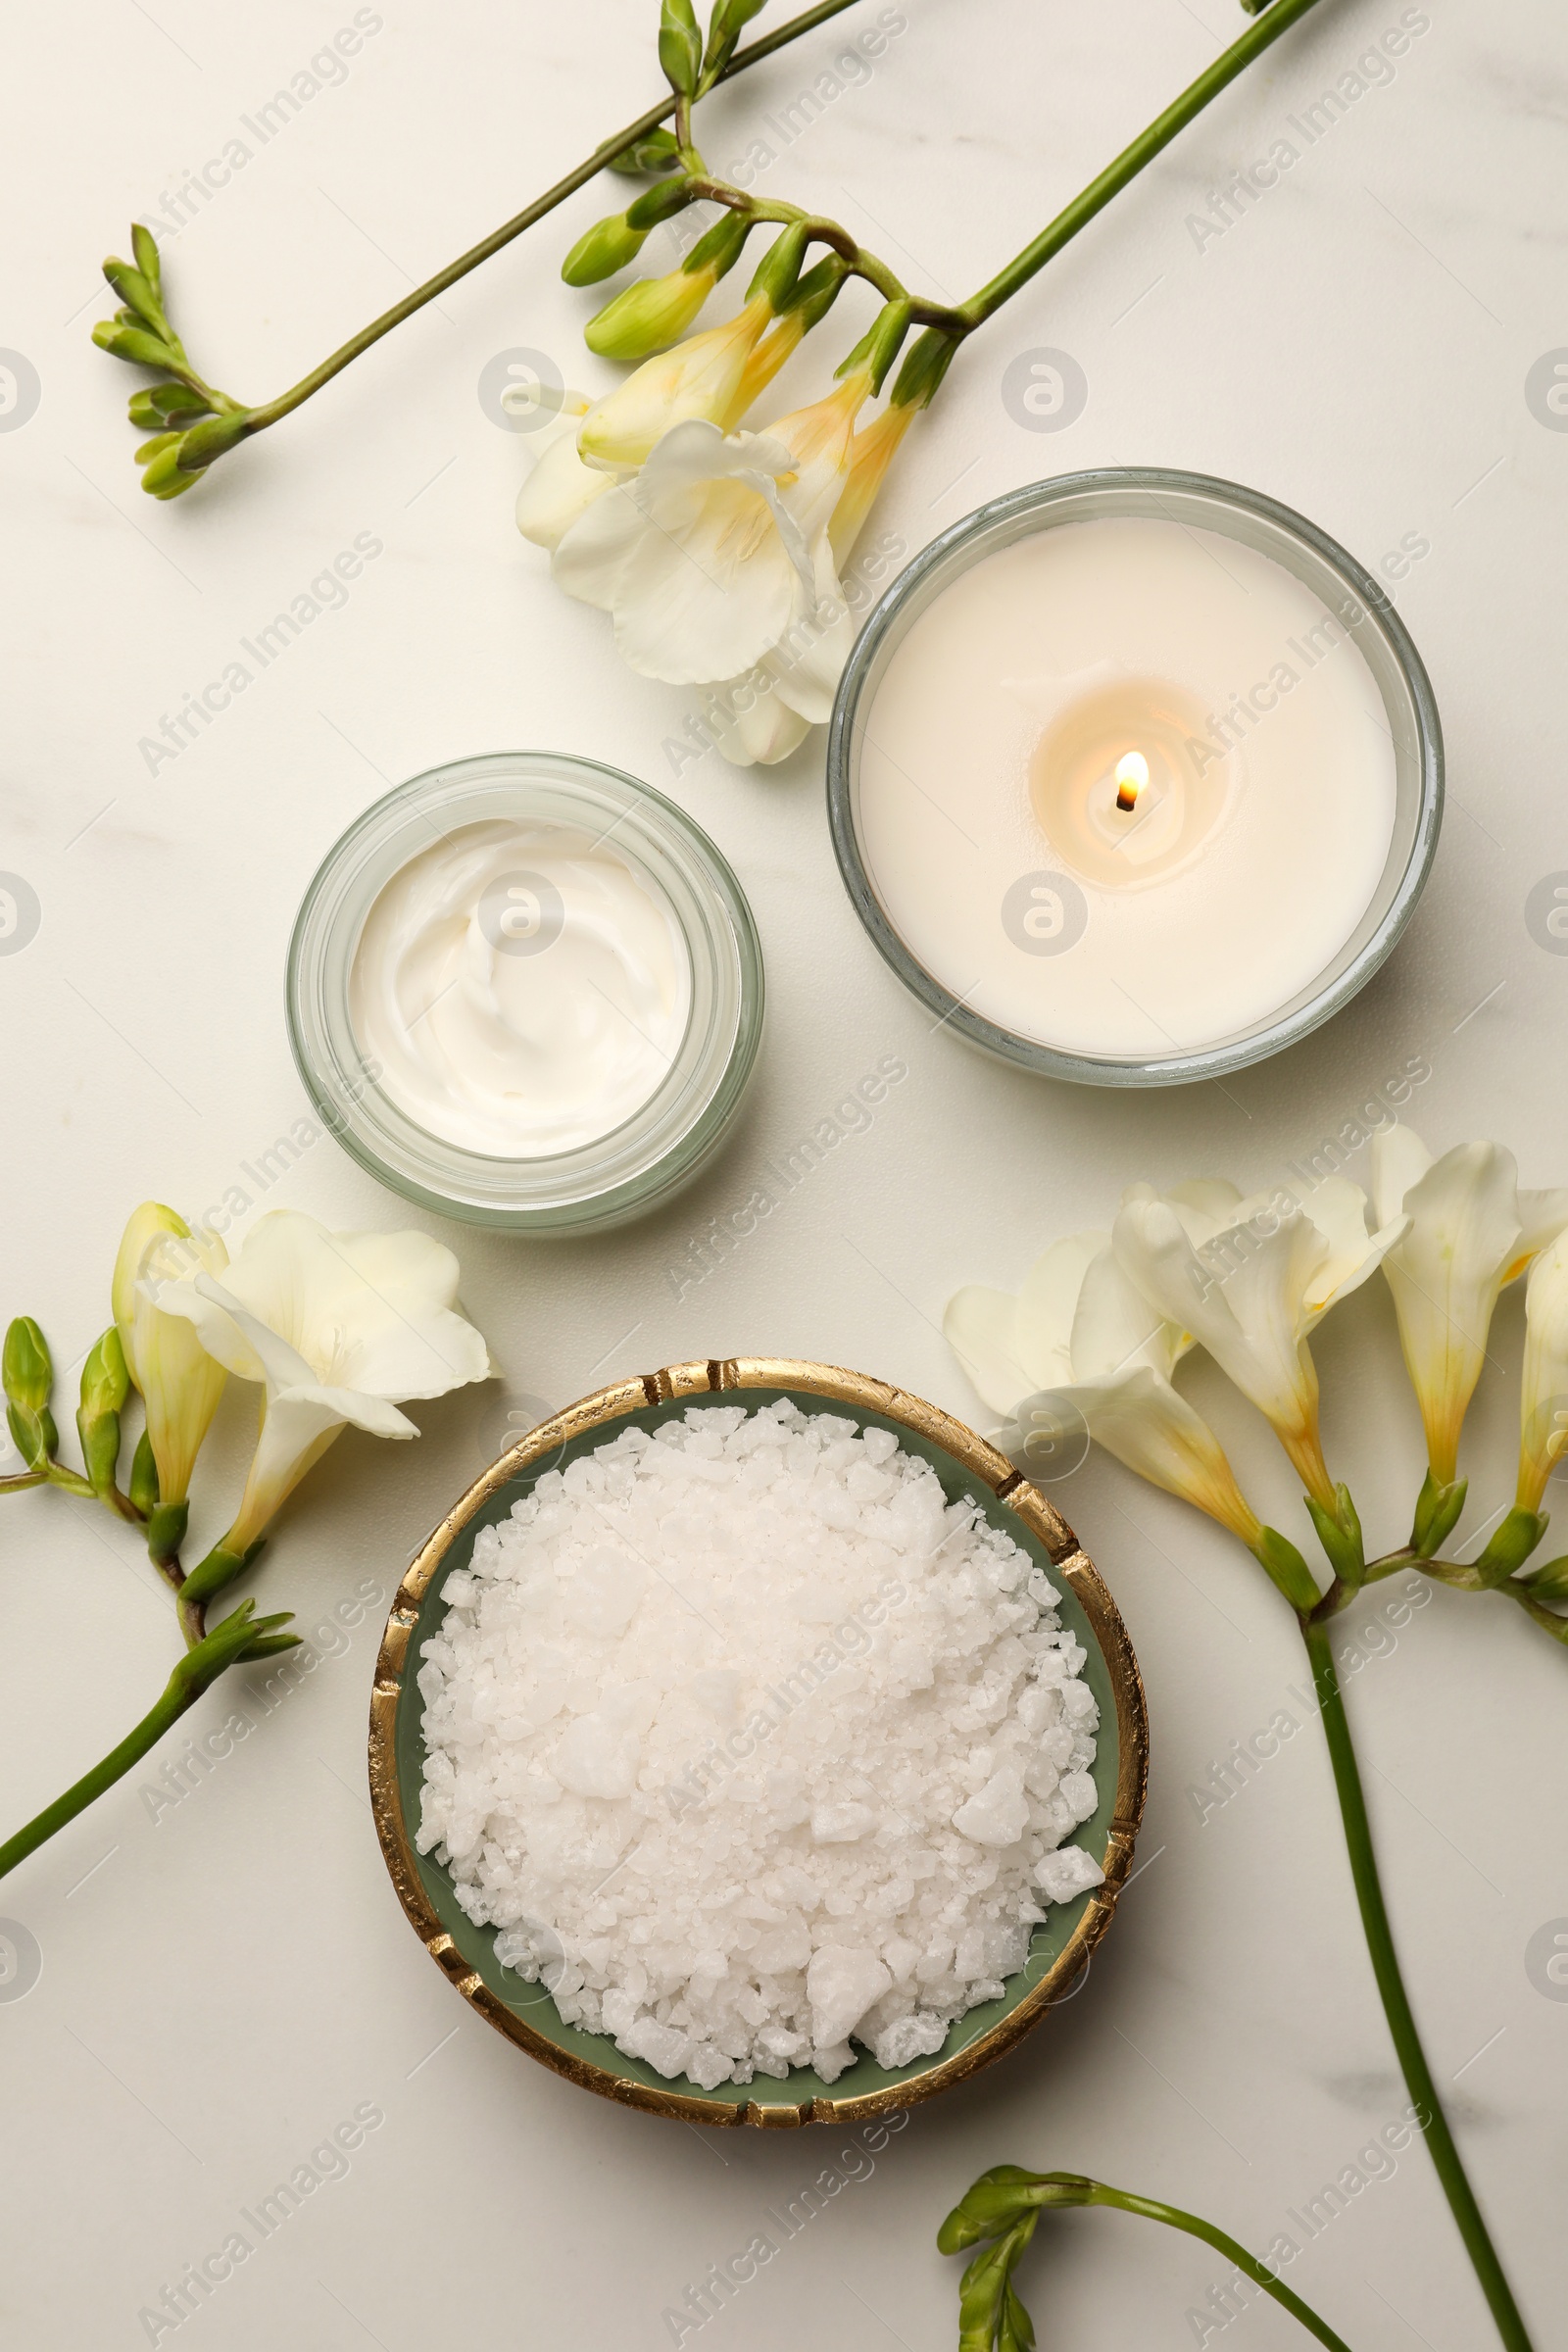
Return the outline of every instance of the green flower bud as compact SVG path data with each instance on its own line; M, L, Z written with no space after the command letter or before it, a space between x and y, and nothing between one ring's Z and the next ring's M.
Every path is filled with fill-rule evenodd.
M800 277L784 308L787 317L803 314L803 332L809 332L826 314L851 275L850 265L838 254L831 252Z
M949 2255L986 2239L1001 2236L1039 2210L1082 2206L1093 2201L1094 2183L1085 2177L1070 2175L1039 2175L1013 2165L997 2166L979 2178L947 2217L937 2235L938 2250Z
M1012 2268L1029 2243L1039 2217L1032 2212L1004 2236L973 2259L963 2273L959 2286L958 2352L1020 2352L1032 2342L1032 2328L1009 2284Z
M87 1477L97 1494L111 1494L117 1477L121 1441L121 1413L129 1390L129 1378L117 1326L111 1325L88 1353L81 1376L80 1400L76 1418Z
M168 370L176 366L176 357L159 337L143 328L115 321L100 321L92 330L92 339L97 346L110 354L136 364Z
M1568 1554L1542 1565L1518 1581L1532 1598L1544 1602L1568 1602Z
M166 500L175 497L192 488L200 477L199 471L184 471L179 465L180 448L178 442L172 445L166 445L148 466L142 477L142 487L151 495Z
M706 89L717 78L729 62L745 24L760 12L766 0L717 0L710 22L709 39L703 62L702 87Z
M103 264L103 273L128 311L160 334L167 336L169 331L157 291L153 285L139 270L114 256Z
M53 1370L49 1348L37 1323L31 1317L18 1317L11 1322L6 1335L0 1363L7 1399L25 1410L37 1411L46 1406L52 1394Z
M722 277L738 261L755 221L748 213L726 210L717 221L703 235L682 264L682 270L691 276L711 273L710 283Z
M150 229L138 222L132 226L132 247L135 263L144 277L161 297L161 261L156 240Z
M841 378L862 368L869 373L872 394L877 393L908 330L910 322L910 304L906 297L887 302L870 329L834 372Z
M181 434L176 431L164 431L156 434L151 438L137 446L133 454L136 465L145 466L166 449L175 445L181 440Z
M88 1354L83 1367L80 1386L80 1410L91 1417L121 1412L128 1395L130 1383L118 1326L111 1324Z
M1495 1529L1474 1566L1478 1581L1485 1586L1498 1585L1510 1578L1542 1541L1548 1523L1548 1516L1515 1505Z
M691 97L696 94L702 66L703 44L696 21L691 0L662 0L661 26L658 42L659 64L677 96Z
M748 288L748 301L760 295L765 296L775 315L784 310L799 281L808 241L804 223L791 223L768 249L758 268Z
M679 213L694 201L694 189L688 176L666 183L646 191L627 208L625 219L634 229L645 231Z
M169 425L181 426L213 414L208 404L200 395L181 383L172 382L141 389L131 395L127 405L128 421L144 430L157 431Z
M641 280L616 295L584 328L584 338L590 350L608 359L639 362L679 340L693 323L711 289L712 279L678 270L662 278Z
M58 1446L58 1431L48 1407L53 1384L53 1366L48 1347L35 1320L19 1316L8 1327L0 1359L0 1370L7 1401L7 1420L11 1435L27 1469L38 1468L55 1456Z
M561 277L569 285L580 286L596 283L616 273L635 260L645 242L647 231L631 226L624 213L601 220L574 244L562 264Z
M953 335L937 328L928 328L911 347L904 361L890 396L896 406L927 406L940 386L957 348L957 341Z
M670 131L660 127L632 143L610 160L609 169L624 174L659 173L672 169L678 161L679 153L677 142Z

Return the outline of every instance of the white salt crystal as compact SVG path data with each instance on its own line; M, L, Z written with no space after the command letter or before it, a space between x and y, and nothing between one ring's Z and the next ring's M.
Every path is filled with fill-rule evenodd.
M807 1975L806 1988L810 2010L814 2042L821 2046L846 2042L866 2013L892 1987L891 1972L871 1950L834 1943L822 1945L813 1953Z
M696 1404L653 1435L630 1427L562 1472L547 1472L447 1581L448 1613L417 1667L427 1748L418 1847L446 1864L466 1914L497 1928L500 1962L549 1988L567 2022L607 2034L661 2075L710 2088L808 2065L833 2082L868 2048L881 2066L904 2066L940 2048L956 2017L999 1993L1025 1958L1031 1923L1100 1880L1091 1856L1063 1841L1094 1810L1094 1699L1078 1678L1085 1652L1059 1625L1056 1591L1015 1543L966 1501L949 1506L933 1470L883 1431L781 1403L759 1410Z
M1035 1870L1036 1882L1050 1902L1064 1902L1103 1882L1103 1870L1082 1848L1066 1845L1043 1857Z
M1021 1772L1015 1767L997 1771L974 1795L953 1816L953 1826L961 1835L987 1846L1008 1846L1020 1838L1028 1825L1029 1811Z
M813 1840L819 1844L857 1841L875 1826L878 1817L871 1808L861 1803L818 1804L811 1813L810 1828Z

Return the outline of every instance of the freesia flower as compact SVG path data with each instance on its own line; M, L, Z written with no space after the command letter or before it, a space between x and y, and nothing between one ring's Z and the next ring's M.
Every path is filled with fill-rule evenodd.
M795 750L813 724L826 723L856 631L838 570L847 562L891 461L916 412L914 405L892 405L851 442L842 488L813 552L813 601L751 673L704 690L703 717L724 756L735 765L774 764Z
M1404 1358L1420 1404L1433 1478L1442 1486L1454 1480L1462 1421L1481 1373L1492 1318L1501 1288L1521 1274L1537 1252L1568 1224L1568 1191L1520 1192L1513 1154L1485 1141L1458 1146L1437 1159L1409 1129L1397 1125L1373 1137L1372 1180L1376 1212L1383 1223L1403 1210L1409 1230L1385 1260L1384 1270L1394 1297Z
M590 506L561 538L554 555L555 576L567 592L613 613L617 648L634 669L669 683L702 684L738 677L785 648L795 694L812 692L814 709L822 704L808 624L823 596L839 588L826 532L850 466L855 417L867 395L869 379L858 372L824 400L778 420L763 433L725 434L714 422L693 418L666 431L638 474Z
M216 1234L194 1232L176 1212L161 1203L145 1202L130 1217L120 1246L112 1283L112 1305L126 1370L145 1402L147 1438L157 1469L160 1506L183 1505L195 1461L220 1397L226 1374L182 1315L162 1310L158 1296L170 1283L200 1273L216 1277L227 1266L227 1251Z
M1332 1512L1335 1493L1323 1456L1318 1420L1318 1383L1305 1338L1331 1306L1365 1281L1406 1230L1402 1217L1369 1237L1365 1222L1365 1196L1343 1178L1330 1178L1315 1188L1310 1214L1282 1196L1260 1194L1245 1200L1230 1186L1205 1182L1162 1198L1146 1184L1125 1193L1113 1229L1114 1252L1134 1286L1156 1310L1202 1345L1229 1377L1268 1418L1310 1495Z
M840 567L847 563L894 456L919 410L915 402L891 402L868 425L857 432L850 448L847 478L828 524L833 556Z
M578 451L586 464L612 471L630 471L644 465L662 436L679 423L697 418L730 430L762 387L753 364L759 346L775 314L764 294L753 297L730 321L696 335L638 367L615 390L593 406L579 429Z
M1539 1252L1531 1266L1526 1291L1526 1335L1522 1384L1521 1446L1516 1506L1538 1511L1549 1477L1561 1461L1568 1439L1568 1231L1562 1231Z
M567 391L564 394L557 414L536 428L533 438L534 463L516 500L515 519L522 536L551 551L580 514L614 484L613 474L585 465L578 452L577 434L590 404L582 394Z
M1130 1282L1105 1233L1087 1232L1058 1242L1034 1264L1019 1298L976 1286L960 1291L949 1304L943 1329L982 1396L1005 1416L1021 1419L1035 1400L1048 1394L1054 1411L1063 1407L1080 1414L1091 1438L1147 1480L1200 1507L1252 1546L1263 1534L1210 1427L1171 1384L1174 1364L1193 1343L1181 1326L1160 1316Z
M265 1387L261 1433L237 1518L218 1549L238 1564L301 1479L349 1424L382 1437L410 1440L419 1431L395 1405L403 1400L437 1396L460 1385L488 1378L493 1370L483 1337L454 1309L460 1271L454 1253L420 1233L333 1235L303 1213L277 1210L259 1219L221 1284L210 1272L155 1287L158 1306L169 1317L182 1317L219 1366Z

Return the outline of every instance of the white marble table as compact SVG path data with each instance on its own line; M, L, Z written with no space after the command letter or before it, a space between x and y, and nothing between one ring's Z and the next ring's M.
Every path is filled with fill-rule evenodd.
M726 1154L672 1209L605 1243L525 1248L452 1227L468 1300L506 1366L505 1399L422 1407L416 1447L346 1440L281 1529L257 1590L315 1629L356 1590L389 1594L414 1545L500 1441L507 1414L683 1356L788 1352L864 1367L984 1420L937 1327L960 1279L1013 1283L1044 1239L1100 1219L1124 1181L1222 1171L1258 1185L1319 1146L1411 1059L1431 1068L1406 1112L1439 1148L1479 1133L1512 1142L1532 1184L1568 1175L1560 1102L1567 965L1526 930L1527 894L1568 858L1561 778L1568 437L1526 404L1531 367L1567 340L1560 196L1568 40L1548 1L1426 0L1427 30L1219 234L1209 200L1400 20L1399 0L1327 0L971 348L902 460L881 516L913 549L990 493L1095 463L1167 462L1252 482L1308 514L1387 575L1435 678L1450 753L1449 813L1433 883L1401 951L1353 1007L1300 1050L1227 1086L1129 1099L1033 1084L937 1034L870 952L839 885L824 827L819 739L772 774L669 760L688 701L618 668L598 616L560 599L510 524L520 452L476 397L487 362L523 347L598 388L558 253L606 204L593 187L188 500L159 508L134 486L123 371L90 349L97 258L236 138L252 151L167 248L180 318L228 382L269 394L564 168L651 94L650 0L423 9L385 0L343 75L258 138L257 115L355 12L99 0L82 12L12 12L6 296L0 337L37 371L36 414L0 414L7 519L2 866L36 892L38 935L0 965L7 1137L0 1303L40 1317L69 1363L100 1328L122 1216L148 1194L198 1212L231 1189L353 1227L412 1220L326 1141L263 1190L243 1173L304 1110L281 1021L282 955L298 897L327 843L376 794L446 756L520 743L591 752L676 792L739 866L764 934L772 1004L760 1080ZM950 2346L956 2279L932 2243L947 2204L991 2162L1075 2167L1192 2204L1262 2247L1404 2106L1359 1939L1320 1744L1302 1737L1206 1820L1190 1792L1302 1675L1289 1616L1226 1539L1098 1457L1057 1492L1126 1611L1150 1690L1155 1756L1140 1876L1084 1990L1023 2052L849 2164L831 2134L710 2135L613 2110L528 2064L459 2003L400 1918L365 1799L365 1726L378 1605L220 1770L161 1807L142 1769L0 1890L42 1955L38 1983L1 2010L6 2344L24 2352L180 2341L217 2348L670 2343L665 2311L828 2164L855 2177L701 2334L704 2346ZM1437 1595L1396 1636L1375 1630L1351 1695L1400 1939L1435 2063L1543 2349L1558 2328L1567 2014L1526 1948L1568 1905L1560 1806L1568 1662L1502 1604ZM848 218L929 286L959 294L1059 205L1242 25L1224 0L904 0L876 69L791 137L767 183ZM141 1712L171 1660L171 1615L145 1562L103 1513L30 1494L5 1505L0 1716L6 1825L29 1815ZM1290 2275L1358 2347L1468 2352L1492 2338L1420 2147L1324 2228ZM1044 2339L1091 2352L1189 2345L1220 2265L1193 2243L1101 2214L1044 2228L1026 2278ZM1420 1461L1386 1298L1374 1285L1321 1334L1329 1441L1379 1535L1401 1536ZM364 532L385 552L197 741L150 768L139 742ZM683 1283L688 1246L887 1054L909 1077L722 1266ZM355 2112L384 2121L175 2331L138 2317ZM832 62L833 27L714 102L709 153L725 164ZM1088 404L1054 435L1018 422L1001 393L1008 363L1044 346L1082 367ZM1499 1494L1509 1475L1518 1303L1505 1306L1469 1444ZM1247 1479L1294 1526L1284 1468L1239 1407L1225 1421ZM238 1394L214 1439L202 1533L215 1533L248 1444ZM1225 2344L1304 2342L1269 2309L1227 2326Z

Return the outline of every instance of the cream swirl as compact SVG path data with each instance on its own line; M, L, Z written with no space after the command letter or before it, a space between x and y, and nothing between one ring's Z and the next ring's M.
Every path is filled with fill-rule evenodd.
M601 1140L630 1119L657 1091L680 1049L693 994L689 956L673 913L653 885L609 847L570 827L490 820L463 826L412 859L385 884L367 918L353 960L348 1002L357 1043L389 1099L416 1125L462 1149L493 1158L534 1158L563 1153Z

